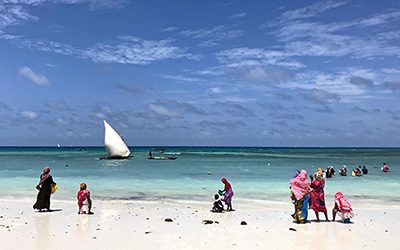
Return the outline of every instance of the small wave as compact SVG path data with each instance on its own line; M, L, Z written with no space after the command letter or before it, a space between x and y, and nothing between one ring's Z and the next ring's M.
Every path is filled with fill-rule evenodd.
M253 158L257 157L274 158L315 158L315 155L295 155L291 153L285 154L279 153L266 153L246 152L226 152L228 151L222 152L213 152L209 151L205 152L199 152L194 151L190 152L184 152L181 154L185 155L200 156L217 157L221 157L225 156L229 157L242 157Z
M165 152L162 154L169 155L181 155L181 152Z

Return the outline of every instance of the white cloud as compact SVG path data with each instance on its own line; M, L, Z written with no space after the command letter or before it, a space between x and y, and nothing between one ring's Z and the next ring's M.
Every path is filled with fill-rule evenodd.
M305 65L297 61L290 59L286 59L290 56L285 51L273 50L267 50L258 48L254 48L240 47L242 48L237 48L226 50L221 51L216 54L217 59L221 62L230 65L231 67L254 66L264 66L268 65L284 67L293 69L297 69L305 67Z
M22 111L20 114L23 118L31 120L37 119L38 117L37 113L30 111Z
M262 28L274 27L280 24L284 24L296 22L298 20L309 18L313 17L318 16L329 10L337 8L346 4L345 2L341 2L327 1L328 2L323 2L315 3L311 5L302 8L291 10L290 10L283 12L277 21L269 21L261 25Z
M383 13L364 18L359 18L347 21L326 23L320 22L309 22L301 19L313 16L313 14L296 15L292 18L281 18L279 23L275 23L268 26L277 28L270 33L275 35L279 41L284 43L284 50L288 56L332 56L337 57L350 56L354 58L374 58L380 56L395 56L400 57L400 47L389 43L389 39L397 39L399 35L394 31L388 31L384 33L375 34L370 32L363 32L368 35L350 35L349 29L363 29L385 24L400 19L400 10L390 10ZM303 18L296 18L299 16Z
M159 115L160 115L171 118L178 117L180 116L177 112L169 110L166 108L160 105L156 104L150 104L149 106L150 110Z
M123 7L129 3L128 1L124 0L0 0L0 4L15 5L28 5L35 6L47 4L65 4L69 5L86 4L88 5L90 10L93 10L101 8L105 8L118 9Z
M247 16L247 13L243 12L239 13L236 13L231 15L229 18L232 19L242 18Z
M376 39L368 39L345 35L339 35L318 33L302 40L297 40L290 42L285 45L285 50L294 56L331 56L336 57L349 56L355 58L372 58L382 56L395 56L400 57L400 47L386 44L384 41L380 41Z
M69 5L82 4L87 4L91 10L102 8L109 8L116 9L124 7L129 2L125 0L0 0L0 30L3 28L14 25L17 25L27 21L37 21L39 18L31 14L26 7L31 6L37 6L47 4L65 4Z
M282 135L279 131L271 129L272 130L263 130L262 133L263 136L274 138L278 138L282 137Z
M99 112L94 114L97 118L103 119L106 119L107 118L105 114Z
M17 5L1 4L1 0L0 2L0 29L1 29L8 26L20 24L26 21L35 21L39 18L28 13L26 9L24 7Z
M194 30L185 30L178 33L184 36L189 37L190 37L194 39L199 39L204 41L199 44L202 47L212 47L218 45L219 42L224 41L233 40L231 39L237 38L243 35L244 35L244 31L240 30L232 30L227 27L223 25L219 25L208 29L206 28Z
M176 81L187 82L202 82L203 80L198 78L188 77L180 75L163 75L162 78Z
M170 32L178 30L178 28L174 26L171 26L167 27L161 30L164 32Z
M366 27L374 26L384 24L392 20L396 20L400 19L400 11L396 10L394 11L389 11L385 13L372 16L368 18L363 19L353 25L358 25Z
M321 14L331 9L337 8L346 4L345 2L341 2L327 1L328 2L323 2L315 3L311 5L299 9L291 10L287 11L282 14L282 19L286 21L289 20L301 19L313 17Z
M60 125L69 125L69 121L65 119L61 118L57 118L56 123L58 123Z
M223 91L221 87L215 87L211 88L207 89L206 93L207 92L209 94L219 94L223 93Z
M400 10L394 9L390 9L380 13L365 17L357 18L350 20L337 22L315 21L316 17L329 10L338 8L346 4L345 2L326 1L312 4L303 8L285 11L275 22L269 22L263 25L262 28L268 28L268 32L276 37L279 41L283 43L282 50L288 57L307 56L322 57L320 56L339 57L349 56L353 58L360 59L366 58L371 59L386 56L391 56L400 57L400 46L390 44L390 39L398 39L399 35L397 31L386 30L386 33L370 32L371 28L386 24L388 28L390 23L395 28L394 21L400 20ZM352 31L356 29L364 32L361 33ZM313 21L308 21L311 17Z
M29 67L25 66L26 67L23 67L18 70L18 74L28 79L38 85L49 85L50 83L46 76L36 73L31 69Z
M138 64L145 65L157 61L172 59L177 59L184 58L192 60L199 60L202 56L189 53L178 47L170 44L171 40L144 40L140 38L129 36L120 36L114 43L98 43L87 48L78 48L68 44L44 40L31 40L19 37L10 38L16 46L23 48L27 48L42 51L77 57L77 58L88 59L98 63L110 63L133 64Z
M96 62L109 63L142 64L148 64L154 61L182 58L196 59L196 56L185 52L181 49L175 46L170 45L170 40L164 40L157 41L151 40L143 40L139 38L128 36L122 36L117 44L107 44L99 43L83 51L82 57L91 59Z

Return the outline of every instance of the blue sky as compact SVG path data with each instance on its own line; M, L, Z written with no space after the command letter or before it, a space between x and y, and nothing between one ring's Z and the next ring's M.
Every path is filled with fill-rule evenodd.
M102 119L106 119L125 139L129 145L298 146L400 146L400 26L400 1L247 1L161 1L87 0L0 0L0 145L103 145Z

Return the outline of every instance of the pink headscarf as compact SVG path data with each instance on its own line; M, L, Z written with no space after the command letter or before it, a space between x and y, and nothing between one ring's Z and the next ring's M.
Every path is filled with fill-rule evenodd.
M344 198L343 194L341 192L337 192L335 195L335 203L336 203L338 207L341 212L351 212L352 210L351 204L347 198Z
M310 185L310 183L307 178L307 173L305 170L301 170L299 174L294 178L290 181L290 185L291 189L294 194L296 199L299 200L303 198L303 196L309 192L311 188Z

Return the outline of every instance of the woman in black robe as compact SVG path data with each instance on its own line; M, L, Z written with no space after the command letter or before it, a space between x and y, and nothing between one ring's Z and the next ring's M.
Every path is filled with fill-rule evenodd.
M33 206L34 209L39 209L37 210L42 211L42 209L47 209L47 211L51 211L50 208L51 184L56 184L53 180L52 176L50 174L50 169L47 165L43 170L40 176L40 180L37 186L36 187L39 191L36 202Z

